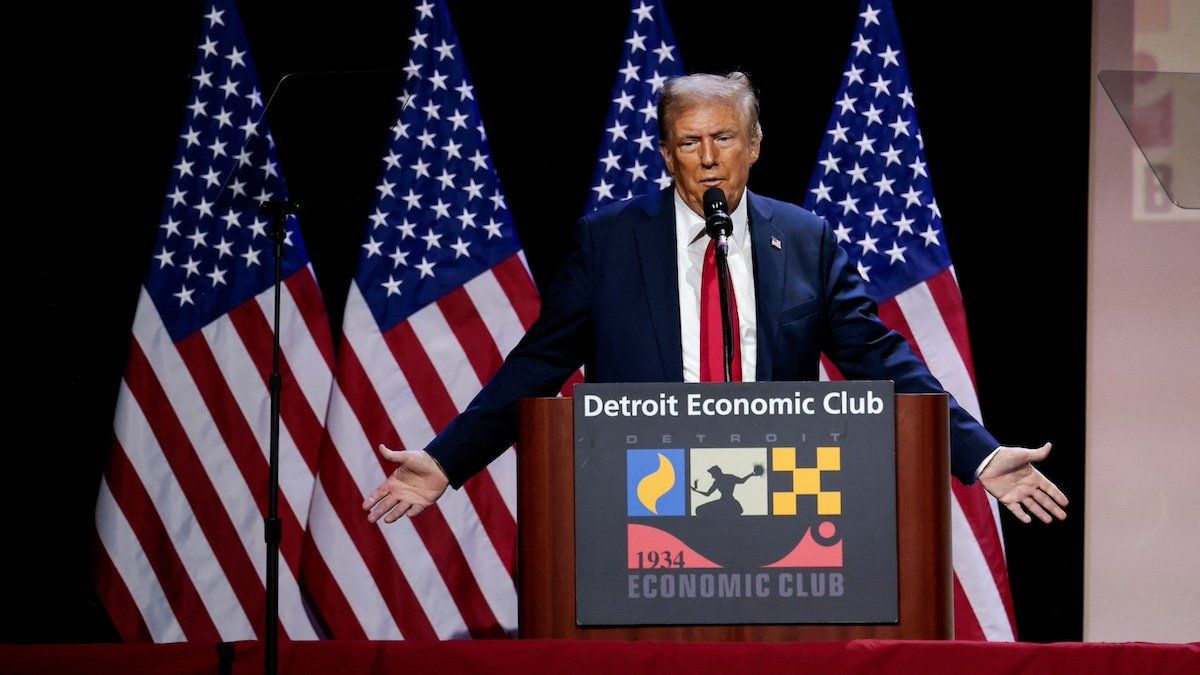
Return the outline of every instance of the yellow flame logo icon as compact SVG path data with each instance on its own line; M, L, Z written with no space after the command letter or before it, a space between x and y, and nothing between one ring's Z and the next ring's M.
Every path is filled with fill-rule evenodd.
M637 485L637 495L640 503L651 512L657 514L657 501L673 488L676 478L674 467L664 454L658 452L659 467L656 471L646 476Z

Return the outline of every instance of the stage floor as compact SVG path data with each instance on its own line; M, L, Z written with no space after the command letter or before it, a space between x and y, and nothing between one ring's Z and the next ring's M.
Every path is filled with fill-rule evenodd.
M996 673L1082 673L1088 675L1139 673L1200 673L1200 645L1073 643L1054 644L898 641L867 640L835 643L691 643L512 640L426 643L339 641L287 643L281 646L280 674L357 673L385 674L414 672L415 667L442 675L453 673L567 673L574 675L609 673L696 674L742 672L880 673L884 672L958 675ZM128 675L147 673L178 675L225 673L262 673L263 646L258 641L220 644L120 645L0 645L0 673L110 673Z

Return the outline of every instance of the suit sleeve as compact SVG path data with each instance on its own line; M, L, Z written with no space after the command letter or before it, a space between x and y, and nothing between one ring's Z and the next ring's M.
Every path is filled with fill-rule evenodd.
M888 328L878 317L876 303L868 296L864 284L845 253L838 245L829 226L825 224L822 231L821 260L824 269L825 297L829 315L826 332L822 337L822 349L849 379L889 379L894 381L896 393L942 393L944 389L899 333ZM967 486L975 482L975 469L1000 443L950 396L951 473Z
M517 433L517 402L523 397L554 396L566 381L584 362L590 337L592 284L591 261L591 235L588 221L585 217L578 222L572 247L564 264L543 297L540 315L491 379L464 410L425 448L441 465L456 489L485 467L515 442Z

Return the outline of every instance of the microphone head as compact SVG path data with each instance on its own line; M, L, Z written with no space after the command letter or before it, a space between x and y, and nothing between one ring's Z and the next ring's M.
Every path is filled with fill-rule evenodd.
M703 194L703 206L706 219L711 217L717 212L728 213L728 208L724 192L719 187L712 187Z
M707 190L703 196L706 230L710 237L717 239L722 235L731 236L733 228L731 219L727 213L728 208L723 191L719 188L714 187Z

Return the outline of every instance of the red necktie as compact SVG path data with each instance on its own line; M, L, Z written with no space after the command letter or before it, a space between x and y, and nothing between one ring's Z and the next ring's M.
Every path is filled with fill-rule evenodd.
M700 382L724 382L724 360L720 296L715 253L715 240L710 240L705 255L702 271L700 314ZM733 359L731 369L731 381L742 382L740 347L740 335L736 300L731 282L730 286L731 330L733 338Z

